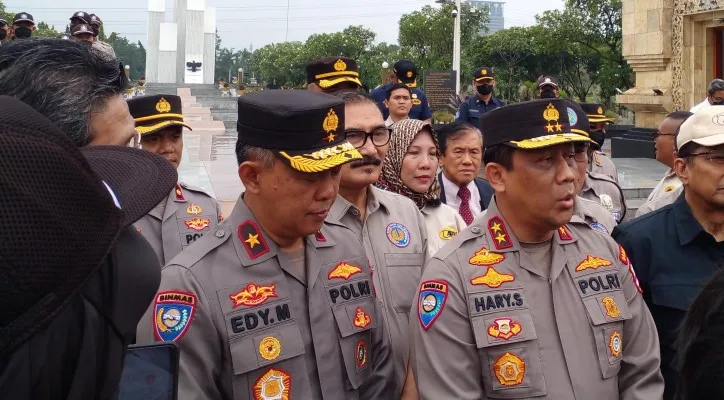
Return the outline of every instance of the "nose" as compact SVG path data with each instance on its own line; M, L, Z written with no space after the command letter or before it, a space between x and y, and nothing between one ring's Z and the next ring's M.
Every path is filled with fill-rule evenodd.
M373 142L372 137L368 136L365 141L364 145L360 148L356 149L363 155L374 155L376 152L376 148Z
M172 153L174 152L174 148L172 144L172 142L168 137L164 137L161 143L161 154L167 154Z
M327 171L323 173L323 177L318 181L317 189L315 193L315 200L322 202L327 202L335 197L337 193L340 178L339 175L333 175L331 171Z
M431 167L431 161L429 156L425 155L419 162L418 167L421 169L425 170L429 170Z
M463 155L462 160L462 164L468 165L472 164L472 158L470 153L466 151Z

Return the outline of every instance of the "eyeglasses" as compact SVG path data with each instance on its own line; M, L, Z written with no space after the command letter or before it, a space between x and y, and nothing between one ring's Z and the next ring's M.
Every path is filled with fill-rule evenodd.
M707 152L697 152L691 153L685 157L689 157L700 156L704 157L708 161L717 164L724 164L724 152L716 152L711 151Z
M130 147L140 149L141 147L141 135L139 131L134 129L135 133L132 139L128 142L127 146Z
M390 141L392 128L380 127L375 129L371 132L367 132L363 130L354 130L356 129L345 130L345 139L356 148L361 148L365 145L368 138L371 140L374 146L379 147L386 145Z
M662 133L659 131L657 131L652 134L652 135L654 139L655 139L662 136L675 136L675 134Z

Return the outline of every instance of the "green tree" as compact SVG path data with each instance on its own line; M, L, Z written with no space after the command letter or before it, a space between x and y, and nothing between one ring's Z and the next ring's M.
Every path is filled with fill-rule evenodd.
M105 41L110 44L113 48L119 61L125 65L129 65L131 67L130 72L130 78L135 80L144 75L145 75L146 51L141 42L133 43L128 41L128 39L114 32L112 32Z
M251 69L257 73L260 80L264 80L268 82L276 81L280 85L290 82L293 86L300 86L304 84L306 80L305 71L305 66L308 61L305 56L304 51L304 43L297 41L276 43L267 45L254 51L252 60L250 62Z

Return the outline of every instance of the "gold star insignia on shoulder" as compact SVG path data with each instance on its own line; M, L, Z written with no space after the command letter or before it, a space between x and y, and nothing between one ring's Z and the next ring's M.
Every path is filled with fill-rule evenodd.
M249 233L248 235L248 239L244 241L247 243L248 243L250 248L253 249L255 245L260 244L261 244L258 238L259 235L257 234L253 234Z
M488 230L491 237L496 239L492 242L496 249L499 250L511 247L513 245L510 239L510 237L501 218L497 216L491 217L488 222Z

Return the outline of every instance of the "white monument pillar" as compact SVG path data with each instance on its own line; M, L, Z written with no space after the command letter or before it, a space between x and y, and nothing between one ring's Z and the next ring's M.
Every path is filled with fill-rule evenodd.
M203 84L215 84L215 70L216 23L216 8L207 8L204 12L204 32L203 55Z
M165 0L149 0L148 5L148 15L147 36L148 40L146 52L146 57L145 76L147 82L157 82L158 76L159 39L160 33L160 25L165 21Z
M157 83L177 83L177 49L178 31L176 23L160 23L159 47Z
M205 0L187 0L187 6L185 22L186 23L185 40L184 82L188 84L203 84L203 71L206 67L203 62L204 52L204 18ZM181 32L182 36L185 33Z
M186 61L185 60L186 38L185 31L186 33L187 0L175 0L174 7L174 20L177 26L177 32L179 33L177 37L177 43L176 47L177 51L176 67L175 69L178 73L176 76L176 83L183 83L185 66Z

